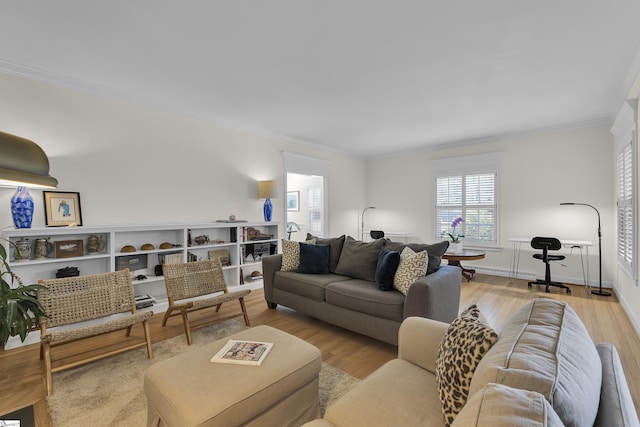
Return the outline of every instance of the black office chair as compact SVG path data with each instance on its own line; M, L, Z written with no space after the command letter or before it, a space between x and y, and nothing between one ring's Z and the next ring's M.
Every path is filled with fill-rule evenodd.
M371 230L370 233L370 235L372 239L379 239L384 237L385 235L384 231L378 230Z
M566 289L567 294L572 292L569 287L559 282L551 281L550 266L550 261L559 261L565 259L565 255L549 255L547 251L553 251L561 249L562 246L560 241L556 238L548 237L536 237L531 240L531 248L542 250L542 254L534 254L533 257L542 260L545 264L545 280L537 280L532 282L528 282L528 288L535 284L536 285L545 285L545 292L550 293L550 286L554 286Z

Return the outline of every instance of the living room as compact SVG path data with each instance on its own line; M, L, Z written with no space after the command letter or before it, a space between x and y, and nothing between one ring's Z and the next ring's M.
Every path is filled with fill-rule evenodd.
M187 114L179 108L172 109L170 93L166 99L144 99L127 93L126 89L111 90L53 73L44 72L0 53L0 130L31 139L41 146L48 156L52 173L59 181L58 190L81 193L83 222L87 225L153 224L213 221L231 216L252 221L261 221L263 200L257 197L257 181L268 179L277 181L281 194L273 199L275 221L283 225L286 219L282 152L288 152L325 160L330 164L328 235L359 235L363 208L377 206L366 214L367 228L405 232L409 241L428 243L436 241L432 161L491 153L501 153L499 246L486 249L486 259L472 264L481 273L502 277L509 276L513 254L508 238L546 235L593 242L589 255L591 286L598 286L597 219L592 209L559 205L564 202L588 203L598 208L602 221L602 285L614 291L637 333L640 329L640 291L636 283L618 264L616 253L616 143L610 129L625 100L639 96L623 74L612 91L628 90L617 95L620 101L610 116L501 133L496 135L470 134L453 142L395 150L365 156L289 136ZM574 250L562 266L554 264L554 274L571 283L583 283L580 259ZM532 250L526 247L519 266L524 277L544 272L540 262L531 258ZM0 187L0 204L8 214L0 216L0 228L14 226L8 213L14 189ZM34 226L44 226L45 219L41 190L29 190L36 201ZM548 104L560 102L548 93ZM389 137L388 146L396 143Z

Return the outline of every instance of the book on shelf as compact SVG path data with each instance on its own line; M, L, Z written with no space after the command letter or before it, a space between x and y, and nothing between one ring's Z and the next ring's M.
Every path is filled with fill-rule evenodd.
M183 263L183 254L181 253L174 253L172 254L164 254L163 264L178 264Z
M247 340L236 340L230 339L210 360L210 362L235 364L254 365L261 365L273 346L273 343Z

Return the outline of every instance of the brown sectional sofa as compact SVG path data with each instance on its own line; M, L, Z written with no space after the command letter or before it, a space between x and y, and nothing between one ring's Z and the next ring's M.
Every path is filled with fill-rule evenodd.
M431 245L408 244L416 252L427 250L429 257L428 274L411 284L406 295L395 289L382 291L373 279L376 259L383 246L399 252L407 245L383 239L375 242L360 242L345 236L329 239L322 239L309 236L309 240L318 245L330 246L329 272L325 274L309 274L296 271L282 271L283 254L263 257L264 295L269 308L275 308L279 304L293 309L329 323L396 345L398 341L398 331L403 320L412 316L426 317L444 322L451 322L458 314L460 297L461 273L459 268L440 264L441 257L448 247L448 241Z

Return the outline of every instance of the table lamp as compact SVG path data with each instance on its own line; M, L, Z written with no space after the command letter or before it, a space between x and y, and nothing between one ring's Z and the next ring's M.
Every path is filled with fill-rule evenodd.
M264 219L267 222L271 221L273 208L270 198L276 197L277 187L276 182L271 180L266 180L264 181L259 181L258 190L258 197L266 199L263 207Z

